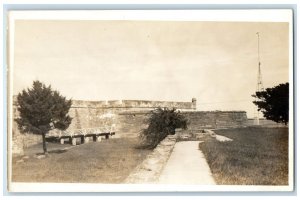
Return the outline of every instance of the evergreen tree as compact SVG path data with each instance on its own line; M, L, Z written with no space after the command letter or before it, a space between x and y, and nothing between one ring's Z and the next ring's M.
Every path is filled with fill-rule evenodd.
M15 119L22 134L23 133L27 132L29 133L42 135L43 146L43 150L45 154L47 153L46 140L46 135L50 130L55 129L64 130L68 128L72 120L68 113L71 106L72 102L71 100L66 100L66 98L60 95L59 91L53 91L50 85L47 87L42 83L38 81L34 81L32 87L19 93L17 97L18 108L19 114L19 118Z
M268 88L264 91L258 92L257 91L255 95L251 95L259 100L254 101L253 103L258 106L258 110L262 112L265 118L274 121L278 123L282 123L287 124L289 120L289 83L284 83L286 84L279 84L279 85L272 88Z

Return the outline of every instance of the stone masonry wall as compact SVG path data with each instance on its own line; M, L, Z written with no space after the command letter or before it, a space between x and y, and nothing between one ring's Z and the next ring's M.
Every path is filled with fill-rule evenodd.
M200 111L182 111L181 113L187 118L189 123L188 128L190 130L214 129L219 128L238 127L247 125L247 117L245 111L212 111L208 112ZM121 134L122 137L133 137L137 136L142 129L147 128L147 120L149 116L150 112L123 112L118 115L118 134Z
M141 131L143 129L147 128L147 120L149 116L150 112L148 111L140 112L142 111L138 112L130 111L132 112L125 112L119 113L118 117L118 121L117 130L120 137L136 137Z
M182 112L184 116L188 119L189 123L189 129L193 130L208 129L224 128L231 127L245 126L247 122L247 116L245 111L212 111L204 112L202 111L190 112L186 111L188 112Z
M42 141L42 137L38 135L28 134L21 134L17 127L17 123L15 122L13 122L12 139L12 151L13 155L23 155L24 153L24 148L41 142Z
M72 122L66 132L82 129L95 128L99 128L101 132L110 132L112 127L116 133L116 137L135 137L142 128L145 128L145 120L149 111L159 107L163 107L187 110L192 110L196 109L196 99L192 99L192 102L179 102L157 101L133 100L100 101L91 101L73 100L72 105L69 111L69 115L73 118ZM13 122L13 139L12 137L13 152L18 153L22 153L24 147L39 143L41 142L41 138L35 135L29 134L21 134L17 127L17 123ZM15 95L13 98L13 118L16 119L19 115L17 109L17 99ZM52 136L56 136L61 132L57 130L53 130L47 135ZM128 114L121 114L125 112Z
M67 131L71 130L92 128L101 127L100 131L107 132L109 128L114 127L114 131L116 132L116 137L136 137L142 129L147 128L147 120L151 110L160 107L164 107L180 109L183 115L185 115L189 122L189 129L194 130L214 128L231 127L242 126L246 124L247 120L246 112L242 111L230 111L226 112L216 111L209 112L195 111L196 107L196 99L192 99L192 102L175 102L153 101L140 101L134 100L112 101L85 101L73 100L69 113L69 115L73 118L72 122ZM19 137L20 133L14 121L13 126L13 152L22 152L18 147L23 146L29 146L41 142L41 137L29 134ZM14 118L18 117L16 101L14 101ZM53 131L48 135L57 135L58 131Z

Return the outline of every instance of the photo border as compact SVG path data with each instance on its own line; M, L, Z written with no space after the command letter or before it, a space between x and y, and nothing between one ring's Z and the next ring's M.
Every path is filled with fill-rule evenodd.
M4 9L5 7L4 18L6 18L5 12L7 15L8 11L14 10L15 11L22 7L23 6L19 7L21 5L15 6L16 7L10 5L6 5L5 4ZM293 51L294 57L293 62L295 67L296 65L295 53L296 53L295 45L296 33L295 35L296 30L295 29L297 28L294 28L294 42L294 53ZM296 133L295 135L296 127L293 125L290 126L293 127L294 135L295 136L293 141L294 143L295 150L294 154L296 151ZM293 82L295 87L296 77L295 78L296 74L295 71L297 70L293 67L292 73L293 75L294 80ZM294 177L295 177L296 173L296 158L294 155ZM293 10L294 16L294 20L296 15L295 11L295 7L292 7L292 8L288 6L287 8ZM26 6L24 6L28 8L28 10L44 10L42 9L35 9L29 8ZM4 132L5 133L7 133L7 127L4 126ZM6 84L7 82L4 77L4 86L8 86ZM42 7L45 6L47 7L47 10L52 10L46 5L42 5ZM7 105L7 102L4 101L4 107L5 109ZM4 90L5 97L7 97L7 91ZM293 101L294 108L296 108L295 104L297 103L295 102L297 101ZM3 144L4 143L6 143L7 138L4 138ZM294 179L294 187L296 186L296 182L295 178ZM295 123L296 116L294 112L294 121ZM110 9L111 7L107 6L106 9ZM178 7L174 9L172 10L179 10ZM293 22L294 27L295 27L295 19ZM4 160L8 158L7 157L3 156ZM204 10L203 9L196 9L192 9L195 10ZM241 8L235 8L232 10L236 10ZM74 6L74 5L70 7L73 7L73 8L70 9L74 10ZM156 9L156 7L154 5L152 8ZM203 193L203 191L195 191L198 192ZM169 192L174 192L174 190L170 191L166 191ZM277 192L279 191L272 191L272 193ZM128 10L128 7L124 9L124 10ZM230 191L228 190L224 190L222 193L226 191ZM151 8L149 9L144 9L147 10L152 10ZM4 46L5 51L7 47ZM6 55L5 57L4 55L4 61L5 61ZM4 113L6 113L6 110L4 109ZM5 154L5 149L4 149L3 153ZM52 8L57 9L55 6ZM95 7L92 6L94 11ZM157 9L160 10L166 9L164 8L162 9ZM6 39L5 37L5 33L3 38ZM250 8L246 6L248 10ZM262 8L262 6L259 6L259 8ZM2 146L5 148L5 144ZM38 5L34 5L33 7L37 6ZM62 8L60 4L59 6L61 8ZM68 10L69 9L63 8L64 9ZM6 62L3 63L5 64L6 67ZM295 94L294 96L294 100L295 100ZM4 122L4 125L7 123L7 120L5 124ZM6 162L2 162L5 163L7 163L7 159ZM24 7L21 9L24 10ZM120 192L118 191L113 191L116 192ZM52 195L54 193L52 192L51 192ZM283 7L285 6L281 6L281 8ZM217 9L219 8L213 7ZM4 54L6 53L4 50ZM216 191L220 191L222 190L218 190ZM256 192L260 192L262 191L258 191ZM13 9L12 8L12 7L15 7ZM55 193L57 193L58 192L53 192ZM3 169L4 171L6 170L4 169ZM206 193L205 190L204 193ZM253 192L250 193L253 194ZM88 8L83 8L86 9ZM134 8L129 8L132 9ZM180 10L182 9L181 7ZM183 9L185 10L184 7ZM142 9L137 9L140 10ZM238 191L233 191L236 192ZM89 6L91 6L90 4ZM226 6L228 6L227 4ZM244 4L243 6L245 6ZM253 6L252 4L251 6ZM208 7L210 7L209 5ZM5 25L5 23L3 24ZM5 28L5 26L3 27ZM4 28L3 30L5 30ZM5 41L7 40L3 40ZM294 89L293 91L295 91ZM291 127L290 129L292 129ZM247 185L246 187L248 187ZM9 193L11 193L10 191ZM34 193L36 193L35 191ZM26 194L28 194L27 192ZM43 194L45 194L44 192ZM205 7L204 8L205 10ZM4 69L5 71L5 68ZM5 121L5 118L4 119ZM243 193L244 195L244 192Z

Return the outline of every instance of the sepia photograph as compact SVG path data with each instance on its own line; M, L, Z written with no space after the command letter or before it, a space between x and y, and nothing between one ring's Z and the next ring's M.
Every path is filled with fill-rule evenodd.
M8 116L7 149L8 188L10 192L57 192L188 191L294 191L294 163L293 52L293 10L270 10L150 10L54 11L10 11L8 17Z

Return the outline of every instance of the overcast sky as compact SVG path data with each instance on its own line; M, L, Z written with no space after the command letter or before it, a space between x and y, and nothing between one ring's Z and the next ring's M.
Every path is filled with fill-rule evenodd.
M197 110L246 110L248 117L252 117L254 110L251 94L254 94L256 87L258 66L257 61L257 37L256 32L260 32L260 46L263 82L265 87L272 87L280 83L288 82L288 64L289 47L288 42L288 23L216 22L174 22L118 21L23 21L16 21L15 28L15 45L13 83L13 93L17 94L23 89L31 86L34 80L39 80L53 87L69 98L87 100L108 100L127 99L181 101L191 101L193 97L197 98Z

